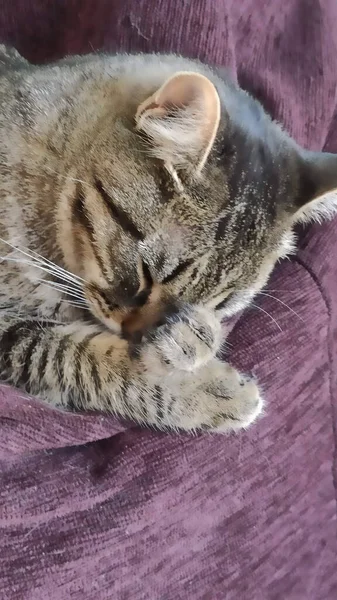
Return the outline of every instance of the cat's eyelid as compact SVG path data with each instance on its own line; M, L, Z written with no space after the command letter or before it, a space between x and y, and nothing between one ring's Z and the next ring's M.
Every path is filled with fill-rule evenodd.
M106 191L102 183L99 179L95 178L94 183L95 188L98 194L102 199L105 205L116 224L117 222L126 234L127 232L130 236L139 241L144 241L144 235L139 230L126 212L120 207L116 206L116 205Z

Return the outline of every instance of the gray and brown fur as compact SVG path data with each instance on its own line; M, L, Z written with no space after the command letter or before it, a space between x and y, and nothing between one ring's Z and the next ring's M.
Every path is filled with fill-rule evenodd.
M70 58L48 66L32 66L14 51L1 46L0 51L0 279L0 378L40 397L55 407L76 410L99 410L163 429L227 431L248 426L261 412L263 403L256 382L215 358L225 335L219 322L243 308L264 285L276 261L293 249L292 226L301 219L333 215L336 206L337 164L336 156L304 152L269 118L255 100L202 64L174 56L114 56L94 55ZM203 113L186 115L185 106L170 106L160 126L180 127L173 146L166 146L154 128L156 117L148 117L148 126L135 128L138 107L178 71L203 74L216 88L221 107L220 121L203 167L198 169L198 148L187 146L184 128L197 127Z

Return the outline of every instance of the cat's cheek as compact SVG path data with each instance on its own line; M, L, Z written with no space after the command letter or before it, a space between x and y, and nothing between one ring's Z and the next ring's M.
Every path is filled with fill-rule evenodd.
M118 310L110 311L103 301L98 297L93 294L86 294L88 306L94 318L98 320L103 325L112 332L117 334L121 334L122 330L122 322L125 314Z

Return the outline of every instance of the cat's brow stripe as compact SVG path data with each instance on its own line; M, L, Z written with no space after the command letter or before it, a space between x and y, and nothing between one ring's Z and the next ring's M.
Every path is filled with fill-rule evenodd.
M177 265L170 274L163 279L161 283L165 284L168 283L177 277L182 274L190 267L193 262L192 260L187 260Z
M97 243L95 243L94 234L94 227L87 213L85 206L85 195L81 184L77 183L74 201L72 207L72 216L73 222L77 222L80 223L87 233L92 250L101 270L102 274L106 277L106 272L103 261L97 250Z
M86 230L92 234L94 230L93 226L89 218L85 209L85 195L81 184L77 183L76 187L74 200L72 206L72 216L74 223L79 222Z
M134 238L139 241L144 241L144 236L138 229L123 209L115 205L110 197L105 190L100 180L95 179L95 188L101 198L103 199L104 203L113 219L120 225L123 230Z

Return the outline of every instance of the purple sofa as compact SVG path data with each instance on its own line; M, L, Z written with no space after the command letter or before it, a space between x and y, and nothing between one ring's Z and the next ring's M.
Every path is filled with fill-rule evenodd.
M166 435L136 428L127 429L104 416L76 416L57 413L5 385L0 388L0 598L6 600L319 600L337 599L336 447L337 405L337 221L298 230L300 250L296 257L278 265L264 295L236 323L231 334L231 360L243 370L255 372L264 388L267 401L266 416L245 433L227 437ZM2 0L0 14L0 37L32 61L47 61L69 53L82 53L104 49L108 51L174 51L227 67L242 86L251 91L302 145L337 153L337 0L147 0Z

